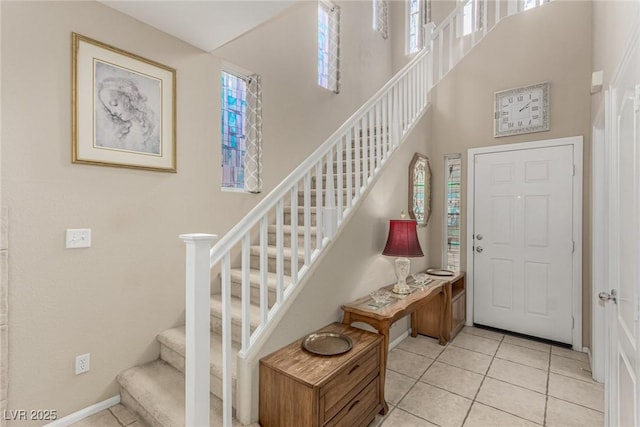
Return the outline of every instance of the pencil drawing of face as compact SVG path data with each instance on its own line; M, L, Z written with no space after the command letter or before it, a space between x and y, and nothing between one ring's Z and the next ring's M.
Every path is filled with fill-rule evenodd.
M155 110L160 108L160 83L155 79L101 62L96 61L95 74L95 139L97 146L112 149L160 155L160 124Z

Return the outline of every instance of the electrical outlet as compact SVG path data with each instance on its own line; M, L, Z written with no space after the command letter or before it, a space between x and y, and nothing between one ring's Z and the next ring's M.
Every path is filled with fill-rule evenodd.
M67 229L66 232L65 247L68 249L83 248L87 248L91 247L91 229Z
M75 362L75 374L77 375L88 372L90 369L90 354L88 353L86 354L80 355L76 357Z

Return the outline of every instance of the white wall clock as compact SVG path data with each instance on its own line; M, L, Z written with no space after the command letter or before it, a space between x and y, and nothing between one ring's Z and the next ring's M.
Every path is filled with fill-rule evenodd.
M549 120L549 83L545 82L529 86L506 90L495 93L494 121L494 137L499 137L527 133L546 131L550 129Z

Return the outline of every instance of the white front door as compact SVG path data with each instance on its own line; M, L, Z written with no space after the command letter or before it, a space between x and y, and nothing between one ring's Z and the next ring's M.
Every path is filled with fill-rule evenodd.
M637 46L629 50L610 88L610 137L609 151L610 166L609 195L610 207L608 211L610 236L609 245L609 292L604 292L599 296L603 300L609 300L606 315L610 338L609 345L608 375L606 379L608 420L609 426L640 426L640 134L640 51L637 34L630 46Z
M572 315L573 252L574 248L573 231L574 213L573 193L574 167L574 145L569 144L542 148L520 149L475 155L474 189L474 243L475 249L473 261L474 283L474 323L572 344L573 320Z

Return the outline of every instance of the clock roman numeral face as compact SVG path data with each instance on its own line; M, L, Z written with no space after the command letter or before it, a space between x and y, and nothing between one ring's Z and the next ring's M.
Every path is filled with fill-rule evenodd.
M545 84L541 84L524 88L500 92L496 94L496 136L502 136L506 134L511 134L540 131L548 129L548 124L545 113L546 105L546 99L548 88Z
M527 90L515 95L506 95L500 99L500 111L501 115L500 130L520 128L540 125L542 121L541 119L542 89Z

